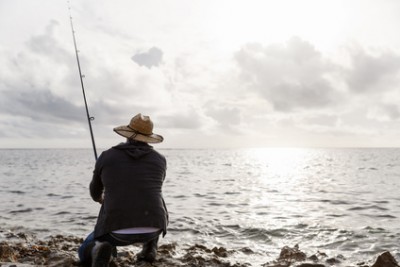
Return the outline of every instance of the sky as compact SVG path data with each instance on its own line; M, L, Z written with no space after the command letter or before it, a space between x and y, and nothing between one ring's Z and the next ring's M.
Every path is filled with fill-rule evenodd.
M0 0L0 148L91 148L91 142L71 31L70 14L74 25L87 100L97 147L106 148L125 140L111 130L116 126L127 125L132 117L139 113L150 116L154 124L154 133L164 136L164 142L155 146L162 148L229 148L252 147L400 147L400 37L398 29L400 24L400 0L145 0L73 0L69 2L56 0Z

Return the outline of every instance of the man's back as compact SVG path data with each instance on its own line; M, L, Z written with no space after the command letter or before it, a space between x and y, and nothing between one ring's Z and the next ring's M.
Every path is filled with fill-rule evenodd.
M104 186L104 194L103 207L100 212L99 217L99 222L95 230L95 236L99 236L111 231L135 227L156 227L165 230L167 222L167 213L162 196L162 185L165 177L166 167L166 161L164 157L147 144L139 142L128 142L112 148L102 153L96 164L94 175L90 188L92 197L96 199L103 190Z
M168 222L168 212L162 194L162 187L166 172L166 159L147 143L160 143L165 139L160 135L153 133L153 123L150 118L139 113L131 119L128 125L123 125L113 128L114 132L126 138L127 142L111 148L103 152L97 160L90 185L90 194L93 200L101 204L100 210L94 231L88 235L78 250L80 262L86 266L90 265L93 267L108 266L112 258L112 252L117 257L117 247L130 245L136 243L142 243L143 247L141 252L137 254L137 259L141 261L153 262L156 258L159 235L165 236Z

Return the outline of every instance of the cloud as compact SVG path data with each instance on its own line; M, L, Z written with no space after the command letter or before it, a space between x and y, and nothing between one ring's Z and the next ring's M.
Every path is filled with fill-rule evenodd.
M244 140L254 140L255 145L270 144L277 145L281 139L295 145L304 136L324 138L339 132L351 133L355 136L376 133L390 128L397 134L400 112L397 104L400 100L397 85L399 81L399 56L392 52L367 50L369 44L395 47L399 39L396 34L386 35L376 38L361 39L351 33L354 27L347 27L345 32L336 27L337 22L317 28L296 19L295 29L288 20L283 28L266 30L258 25L282 25L258 22L268 17L270 22L280 22L272 16L259 16L246 25L227 23L231 18L227 16L221 23L221 17L214 14L207 3L199 9L191 6L187 23L183 25L179 16L170 16L160 20L154 19L164 14L155 14L147 3L136 16L126 11L127 2L122 5L102 4L83 2L73 8L83 73L90 114L96 118L93 124L96 138L114 138L112 127L128 123L130 118L138 112L150 115L155 123L155 131L168 136L181 146L198 145L200 138L206 146L223 145L229 140L240 143ZM14 25L5 36L0 49L0 128L5 129L0 135L4 135L24 129L23 133L33 138L61 137L72 138L83 137L86 143L89 136L68 19L59 17L66 11L48 2L53 7L39 16L14 7L21 16L10 15L5 25ZM363 45L350 49L335 50L346 45L348 35ZM283 43L271 43L293 34L293 30L303 37L294 37ZM211 12L215 23L204 23L204 12ZM392 29L396 23L380 23L375 29ZM118 11L118 18L113 17L109 10ZM246 44L250 39L260 43ZM40 132L51 127L52 131ZM174 42L177 37L181 42ZM328 28L332 30L319 32Z
M179 129L199 129L202 125L202 119L198 112L192 109L189 109L189 110L183 113L176 113L169 115L161 115L157 117L157 123L159 127L167 128L174 129L172 128Z
M398 105L392 104L381 104L374 107L371 107L368 111L367 116L370 120L371 119L383 122L394 121L396 121L400 119L400 109Z
M153 66L158 67L159 65L162 61L163 53L160 49L156 47L151 47L147 52L139 53L138 53L130 58L140 66L144 66L148 68L152 68Z
M234 54L234 59L238 70L237 75L231 75L232 79L243 89L238 100L243 103L246 98L248 105L238 105L242 118L247 118L239 124L239 128L245 128L257 133L267 132L279 139L286 133L294 140L301 139L300 135L292 135L302 131L305 137L315 136L308 140L312 143L314 138L335 140L340 144L339 137L348 136L348 141L343 141L344 146L378 137L382 134L380 129L391 129L394 134L400 118L398 85L400 81L400 56L394 52L377 48L355 47L340 50L340 58L324 53L305 40L295 37L282 44L274 44L264 45L260 43L247 44ZM218 117L218 109L210 109L206 114L211 117ZM219 109L228 109L226 105L219 105ZM349 142L350 138L356 138L353 143ZM368 144L360 142L360 145Z
M218 125L220 129L226 130L230 130L236 126L240 125L241 121L241 111L238 107L233 107L227 104L217 103L213 102L215 103L209 103L205 105L205 115L206 115L212 118Z
M259 44L250 44L243 47L240 51L236 53L235 58L241 73L241 78L247 88L252 91L257 93L267 101L271 103L276 110L288 112L300 109L321 108L335 103L338 97L338 93L328 78L336 72L335 66L328 60L323 58L320 52L309 43L295 36L284 45L269 45L265 47Z
M28 49L33 53L41 57L42 58L46 58L63 65L72 64L74 59L70 51L65 49L63 44L58 40L56 35L59 27L59 22L55 20L51 20L48 25L47 25L43 34L33 36L28 40L27 45Z
M45 136L39 131L44 128L54 128L54 130L46 132L46 137L65 137L69 138L86 137L88 128L86 115L75 57L70 38L65 43L60 35L61 26L57 21L52 20L45 25L43 31L27 37L22 46L14 50L0 48L0 63L0 127L6 129L15 130L22 127L26 128L21 135L28 138L38 136ZM82 41L83 52L79 54L85 77L84 82L90 115L96 119L92 122L96 136L112 136L112 127L128 123L131 117L137 113L141 112L152 115L162 106L168 105L168 95L162 87L164 82L161 70L150 71L131 64L129 52L113 55L113 60L108 60L109 53L96 53L87 48ZM116 57L123 64L115 64ZM69 30L65 36L71 37ZM0 131L0 136L8 133ZM153 100L160 97L158 101Z
M71 87L77 85L77 78L75 83L72 82L72 74L77 77L76 66L73 54L65 49L63 43L58 39L57 32L59 25L58 21L52 20L45 26L45 32L29 37L22 47L15 51L5 51L1 60L3 65L8 66L0 75L0 110L3 115L13 115L38 121L60 123L82 121L82 117L83 105L77 105L74 101L75 97L70 97Z
M391 52L380 52L376 55L369 54L360 48L350 50L351 68L347 70L345 78L350 91L357 93L372 93L370 92L380 93L384 90L385 91L395 84L397 86L399 79L395 79L400 70L400 56Z
M332 115L322 114L320 115L312 115L307 117L303 119L303 122L308 125L316 125L320 126L333 127L337 125L338 123L338 115Z
M1 104L0 111L5 114L14 115L31 118L31 119L39 121L58 121L62 120L75 121L82 121L82 114L83 108L74 104L63 98L55 95L49 89L39 90L31 88L28 90L8 90L0 91L1 99L2 99Z

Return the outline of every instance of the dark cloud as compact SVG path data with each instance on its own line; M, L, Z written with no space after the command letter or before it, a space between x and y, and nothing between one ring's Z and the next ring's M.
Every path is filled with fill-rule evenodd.
M350 51L350 57L352 65L352 68L347 70L345 74L348 85L350 91L358 93L371 92L382 92L382 90L387 90L390 84L397 83L392 79L400 72L400 56L389 52L380 53L379 55L372 55L365 52L365 51L361 49L353 50Z
M162 61L163 53L160 49L156 47L152 47L146 52L142 53L138 53L131 57L132 60L140 66L144 66L150 69L150 68L154 66L157 67Z
M4 116L17 117L24 121L24 125L32 129L31 131L26 131L28 138L31 134L40 133L40 125L53 125L47 127L57 128L46 134L53 137L58 136L61 128L64 131L74 132L76 127L87 130L87 115L82 98L82 104L77 105L65 98L56 95L48 89L36 89L32 88L28 90L17 89L0 91L0 113ZM90 116L96 119L92 123L96 133L99 131L99 127L105 127L107 131L112 132L112 128L119 125L128 124L132 116L139 112L150 113L153 111L148 107L143 107L139 105L130 105L130 110L126 110L126 106L110 103L102 100L100 101L93 101L89 103L89 108ZM17 128L23 126L14 121L12 125Z
M1 96L1 104L0 109L2 113L27 117L39 121L82 121L84 109L80 106L75 105L64 98L54 95L49 89L39 90L30 87L30 90L5 90L0 92Z
M334 65L329 61L324 59L318 51L309 43L304 41L299 38L292 38L284 45L271 45L264 47L259 44L253 44L243 47L240 51L236 53L235 57L241 72L241 76L247 88L258 93L271 103L276 110L283 111L290 111L300 109L324 107L333 103L337 100L338 94L327 77L336 71Z
M291 83L287 82L282 82L272 87L268 90L263 91L262 93L267 99L271 100L276 110L283 111L290 111L299 108L313 108L324 107L334 102L335 98L334 90L326 80L322 79L318 80L295 82Z

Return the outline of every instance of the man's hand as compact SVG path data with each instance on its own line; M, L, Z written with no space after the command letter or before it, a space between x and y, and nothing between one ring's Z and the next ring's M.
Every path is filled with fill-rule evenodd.
M94 201L99 203L102 204L103 204L104 200L104 195L102 194L100 198L96 199L94 199Z

